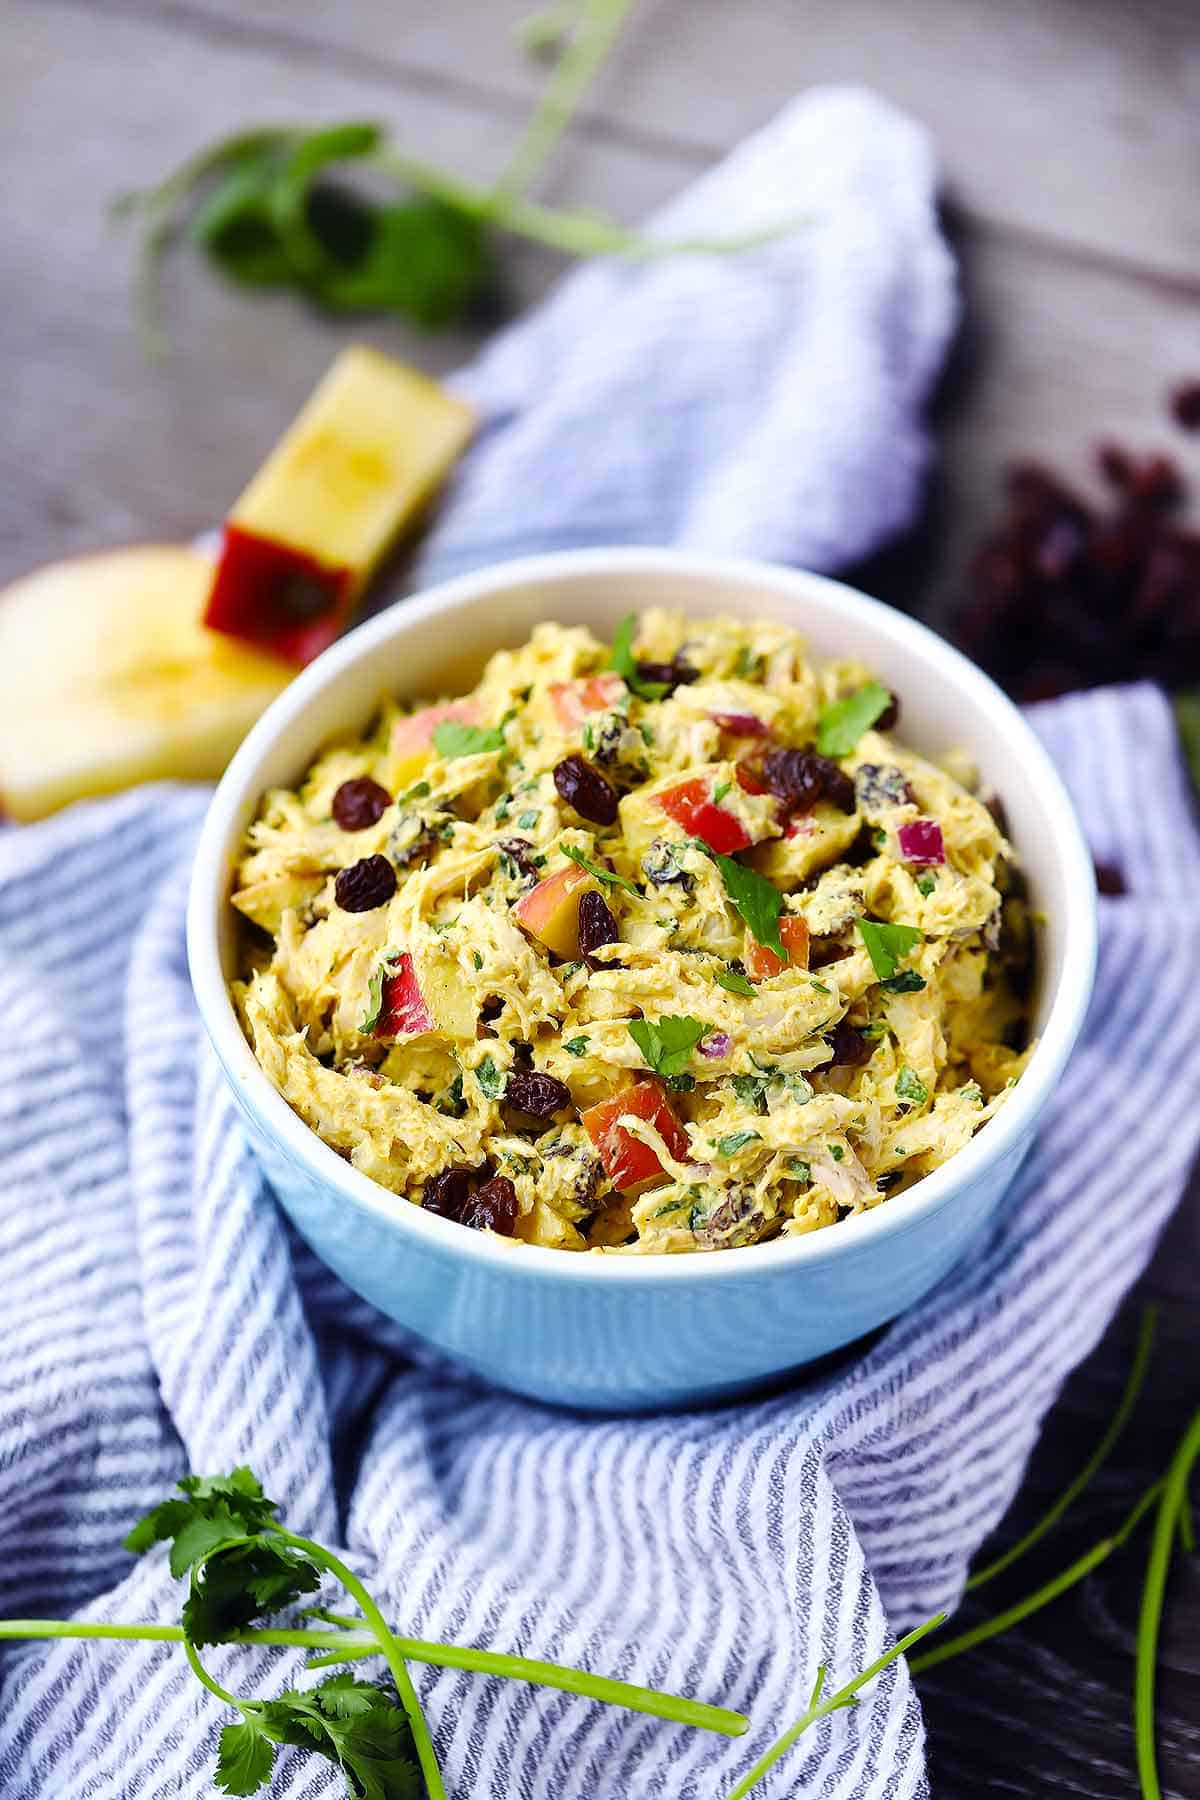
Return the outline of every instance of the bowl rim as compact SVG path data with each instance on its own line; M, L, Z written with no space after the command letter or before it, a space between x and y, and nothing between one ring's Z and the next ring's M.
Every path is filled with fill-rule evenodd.
M916 1226L1002 1162L1030 1133L1079 1035L1090 997L1097 951L1095 866L1070 799L1052 760L1015 705L983 671L925 624L831 577L767 561L670 548L602 547L547 552L491 564L419 591L357 626L297 675L259 718L235 754L211 798L195 851L187 908L187 953L193 989L205 1030L235 1092L266 1134L340 1200L390 1223L400 1234L413 1233L433 1257L485 1265L524 1277L616 1284L752 1279L849 1258ZM1032 772L1068 897L1064 961L1039 1042L1011 1098L962 1151L894 1199L811 1234L705 1254L593 1257L468 1231L392 1194L349 1165L293 1111L253 1056L228 993L220 956L219 915L228 900L227 840L252 788L262 792L258 769L280 736L293 727L327 685L418 624L528 585L615 575L737 581L802 602L815 592L835 601L844 615L864 625L881 642L905 642L1008 732Z

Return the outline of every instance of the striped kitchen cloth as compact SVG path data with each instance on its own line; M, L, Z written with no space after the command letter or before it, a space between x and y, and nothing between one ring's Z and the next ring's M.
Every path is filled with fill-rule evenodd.
M0 837L0 1614L174 1620L180 1597L160 1554L135 1563L119 1548L126 1527L182 1474L250 1462L296 1528L343 1547L404 1631L581 1664L746 1710L754 1731L737 1744L513 1683L426 1669L417 1675L453 1800L718 1800L804 1704L821 1661L840 1684L914 1621L956 1601L969 1558L1009 1503L1043 1415L1148 1258L1194 1154L1200 1057L1200 918L1193 907L1200 862L1167 706L1151 689L1083 695L1037 710L1034 719L1073 791L1098 856L1123 868L1130 891L1103 904L1099 999L1028 1164L986 1243L938 1290L861 1354L771 1397L716 1410L617 1420L557 1413L459 1379L347 1292L291 1236L245 1147L234 1106L200 1040L184 962L183 901L203 792L158 786ZM488 422L428 559L437 571L578 536L680 539L831 563L887 534L911 506L923 447L918 411L953 317L951 272L935 231L929 149L912 125L862 96L834 93L802 104L707 182L706 228L734 223L746 184L830 201L817 233L765 251L759 295L750 264L581 271L535 322L502 341L469 378ZM7 1800L152 1800L209 1794L217 1728L227 1720L172 1646L58 1642L6 1648L0 1661L0 1791ZM802 1741L763 1786L764 1800L927 1794L920 1705L900 1664ZM272 1693L298 1673L290 1652L212 1654L213 1673L243 1693ZM339 1791L325 1764L285 1751L273 1791L305 1800ZM845 318L820 293L843 224L855 242L839 266ZM839 345L846 393L811 412ZM591 373L575 338L587 318L571 288L592 294ZM767 334L727 365L714 352L743 332ZM680 283L673 312L658 312L658 282ZM675 336L654 347L642 339L671 318Z

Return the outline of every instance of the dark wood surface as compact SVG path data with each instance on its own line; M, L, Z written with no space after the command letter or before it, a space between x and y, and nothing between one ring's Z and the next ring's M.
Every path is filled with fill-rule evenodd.
M867 578L876 591L943 621L959 588L968 547L995 512L999 471L1011 456L1033 452L1082 477L1096 438L1113 434L1150 448L1164 440L1163 397L1175 380L1200 373L1200 15L1193 0L909 0L845 0L838 8L788 0L646 0L545 185L548 197L601 205L635 221L807 83L835 78L867 81L928 122L945 156L951 230L961 253L968 322L939 403L943 460L929 517L902 556L881 559ZM105 218L113 195L153 179L224 130L269 119L382 118L411 149L480 178L495 174L539 79L512 47L511 30L528 0L344 0L8 0L0 59L0 144L7 176L0 195L0 394L0 581L58 555L132 539L185 536L217 519L347 332L279 300L247 302L188 265L168 277L175 355L164 368L144 363L131 325L129 243ZM1060 1794L1110 1800L1136 1793L1131 1722L1132 1643L1147 1540L1144 1533L1072 1594L1010 1635L922 1679L936 1796L944 1800ZM1024 1564L966 1605L964 1622L1011 1602L1102 1536L1160 1471L1200 1394L1195 1318L1200 1290L1200 1189L1195 1182L1139 1292L1163 1308L1155 1376L1128 1436L1075 1514ZM998 1544L1014 1540L1083 1462L1117 1401L1136 1323L1135 1299L1060 1398ZM1173 1575L1161 1679L1161 1765L1172 1800L1200 1800L1200 1573L1181 1562ZM472 334L423 341L390 323L352 331L443 371L470 355ZM520 251L511 261L512 304L533 301L558 274L555 258Z

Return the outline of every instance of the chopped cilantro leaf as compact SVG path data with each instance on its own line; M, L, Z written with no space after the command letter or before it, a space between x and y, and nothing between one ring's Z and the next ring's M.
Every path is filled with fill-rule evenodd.
M632 612L623 617L619 623L614 634L608 666L620 674L632 692L643 699L651 701L661 700L668 691L666 683L643 680L639 675L637 661L633 649L633 643L637 620L636 614Z
M749 1143L761 1141L761 1134L755 1131L743 1130L726 1135L715 1142L715 1146L718 1156L724 1159L731 1158Z
M729 992L755 998L756 990L742 971L730 967L715 976L717 985Z
M489 1054L485 1056L475 1070L476 1081L486 1098L499 1099L503 1094L507 1085L507 1074L499 1068Z
M749 646L743 645L739 650L734 666L733 672L736 677L749 680L756 678L761 671L762 663L762 658L752 651Z
M432 788L427 780L420 780L398 797L396 803L398 807L403 807L412 802L429 796Z
M732 784L727 781L716 784L714 788L712 795L713 804L719 804L728 795L731 790Z
M750 1109L762 1113L767 1112L766 1093L772 1077L768 1074L747 1074L735 1074L731 1080L731 1085L739 1101Z
M477 951L472 951L472 958L474 969L478 972L482 970L483 966L483 956Z
M824 708L819 716L817 730L817 749L822 756L840 758L852 754L862 736L892 705L892 695L879 682L870 682L855 693Z
M627 1029L651 1070L668 1080L682 1076L697 1045L710 1028L707 1024L690 1016L666 1016L655 1023L644 1019L630 1022Z
M845 1153L844 1147L841 1144L831 1143L826 1146L831 1157L835 1162L839 1163L843 1160Z
M728 898L757 942L777 955L786 965L790 960L789 954L780 937L779 921L783 908L783 896L771 881L728 856L713 852L698 838L694 843L712 858L720 872Z
M587 1053L588 1047L588 1038L583 1035L578 1035L565 1042L564 1048L567 1053L577 1058Z
M433 731L433 744L438 756L447 761L467 756L504 750L506 746L503 732L498 728L488 728L467 724L459 720L447 719L435 724Z
M383 1004L383 986L385 978L390 971L390 962L395 953L386 951L369 980L368 987L368 1003L367 1010L358 1027L359 1033L365 1035L373 1033L378 1024Z
M788 1172L796 1179L811 1184L811 1168L808 1162L799 1158L791 1158L787 1165Z
M926 981L915 971L907 970L881 982L880 986L888 992L900 994L920 991L926 987Z
M522 813L517 820L518 827L522 830L530 830L535 826L540 815L538 810L534 809Z
M858 931L869 954L876 976L882 981L888 981L896 975L899 962L912 951L921 940L921 933L916 927L900 924L881 923L860 917L856 922Z
M639 889L628 879L590 861L575 846L560 844L561 853L592 876L603 885L610 888L619 888L640 898Z
M913 1069L907 1065L903 1065L897 1076L895 1086L896 1098L919 1105L928 1100L928 1089Z
M934 891L936 887L936 877L929 871L919 876L916 881L916 886L923 897L929 897Z
M816 991L827 996L833 991L825 984L815 977L810 977L810 986Z

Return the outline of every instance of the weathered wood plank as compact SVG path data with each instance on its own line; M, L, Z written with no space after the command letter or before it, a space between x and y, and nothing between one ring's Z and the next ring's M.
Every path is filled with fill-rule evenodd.
M938 139L954 191L975 215L993 223L1200 284L1200 215L1193 200L1200 157L1200 42L1193 0L1143 0L1137 7L1080 0L910 0L903 8L852 0L832 8L779 0L643 0L586 110L583 129L673 158L711 158L761 123L801 87L824 81L867 82L927 122ZM514 46L513 27L530 11L529 0L445 0L437 6L397 9L391 0L356 0L355 6L331 7L322 0L257 0L251 19L241 0L164 0L160 10L181 19L222 18L231 33L287 44L298 61L349 55L356 69L417 93L435 83L446 96L514 120L536 91L541 74ZM588 152L576 141L558 168L567 184ZM118 9L144 0L105 0Z

